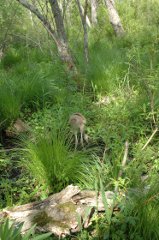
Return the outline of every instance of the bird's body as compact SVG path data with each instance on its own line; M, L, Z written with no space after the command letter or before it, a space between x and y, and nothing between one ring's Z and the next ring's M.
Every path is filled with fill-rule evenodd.
M75 113L71 115L69 121L69 122L71 126L74 130L78 130L82 128L84 128L84 127L86 123L86 119L82 114L78 113Z
M84 130L86 123L86 118L80 113L75 113L71 115L69 119L69 123L75 136L75 150L77 147L78 143L78 139L77 135L79 131L81 136L80 140L82 147L83 145L83 140L84 138L87 142L86 138L86 134L85 136Z

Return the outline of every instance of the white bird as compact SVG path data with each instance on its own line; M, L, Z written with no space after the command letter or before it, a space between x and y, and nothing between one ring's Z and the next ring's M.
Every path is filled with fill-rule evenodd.
M80 142L83 147L83 141L84 139L87 143L88 141L88 136L84 133L84 129L86 124L86 118L80 113L75 113L71 115L69 119L69 123L71 127L73 134L74 132L75 140L75 149L77 148L78 142L78 132L80 132Z

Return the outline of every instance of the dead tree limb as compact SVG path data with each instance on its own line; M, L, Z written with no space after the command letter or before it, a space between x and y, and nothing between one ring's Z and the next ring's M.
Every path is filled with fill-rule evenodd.
M141 150L144 150L150 142L158 130L158 128L156 128L153 132L151 136L150 136L148 140L142 148Z
M98 203L98 211L104 211L104 205L102 201L102 197L100 193L97 200L95 191L80 191L79 187L70 185L60 192L52 195L43 201L30 203L25 205L18 206L10 209L6 209L0 212L0 219L7 217L12 220L16 223L24 222L22 232L24 232L31 228L36 223L36 229L42 232L51 232L56 235L60 236L64 236L80 230L78 220L80 216L84 228L88 227L91 223L91 218ZM105 194L108 204L110 208L114 197L114 193L108 190Z

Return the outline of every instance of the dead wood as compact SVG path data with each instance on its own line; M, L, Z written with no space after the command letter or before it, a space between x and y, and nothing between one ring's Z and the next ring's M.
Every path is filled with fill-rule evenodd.
M79 225L79 219L81 219L81 223L84 228L87 228L91 223L91 219L95 212L95 208L98 206L97 212L104 211L104 206L101 195L97 195L95 191L81 191L78 186L69 185L65 189L58 193L52 195L43 201L35 202L19 206L9 209L4 209L0 214L0 219L3 219L7 217L15 222L15 224L22 222L24 222L22 232L24 232L31 228L36 223L36 230L43 232L51 232L56 235L60 236L64 236L80 230ZM109 206L111 208L114 196L114 193L108 190L105 194Z
M145 145L143 146L141 150L144 150L150 142L158 130L158 128L156 128L153 132L151 136L149 138Z
M13 124L7 129L6 129L5 133L6 131L6 136L9 137L14 137L22 133L25 133L30 131L31 129L26 123L19 118L13 123L15 124Z

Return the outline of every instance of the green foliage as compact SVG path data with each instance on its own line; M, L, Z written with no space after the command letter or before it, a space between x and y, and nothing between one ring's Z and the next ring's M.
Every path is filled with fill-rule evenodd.
M0 46L4 52L6 48L13 39L12 33L13 35L19 27L20 30L20 16L22 16L22 11L21 11L19 6L16 2L14 3L10 0L5 0L7 1L0 0L0 27L1 31L0 40Z
M60 72L58 68L58 63L54 65L56 67L52 70L52 63L47 59L46 63L42 61L39 63L33 63L31 66L31 63L26 64L24 60L24 56L22 54L22 48L18 51L14 49L10 52L14 52L14 56L23 56L22 61L13 68L12 64L16 61L16 57L10 57L10 55L6 55L3 60L1 68L5 62L5 66L11 67L11 65L13 69L7 72L2 69L1 70L2 75L0 81L0 117L1 127L7 127L11 122L11 121L15 120L26 107L33 109L47 105L51 105L56 102L56 103L60 103L63 99L63 95L67 92L62 87L62 83L57 86L58 80L59 82ZM33 58L38 56L37 51L32 51ZM63 73L61 70L61 78ZM58 71L58 76L56 75Z
M29 229L25 235L21 235L21 231L23 226L23 223L16 225L16 226L7 219L6 220L5 222L1 224L0 229L0 240L32 240L41 240L46 239L51 235L50 233L42 234L37 236L37 235L35 236L33 232L35 226L33 226L30 230Z
M143 189L137 189L129 193L129 194L125 200L126 201L122 203L121 210L118 214L113 217L111 229L113 239L117 239L117 236L124 236L119 239L158 239L159 236L158 217L157 217L159 209L158 204L158 188L157 184L155 185L151 186L150 185L149 190ZM114 228L118 231L114 232Z
M6 153L4 148L0 148L0 174L1 178L0 185L0 209L4 208L8 206L12 206L16 204L24 204L32 200L33 201L46 198L48 196L48 192L46 188L45 187L40 185L35 179L33 179L25 167L21 160L22 157L20 151L15 150L17 151L11 150Z
M11 48L5 55L2 60L2 65L4 68L8 68L13 66L15 64L19 63L21 59L20 60L20 56L16 53L18 52L13 48Z
M49 130L45 130L45 135L39 135L36 140L33 137L33 141L29 140L26 144L25 161L26 166L29 168L33 175L41 184L45 184L49 188L53 188L55 192L61 190L65 186L70 183L75 183L80 175L84 170L83 164L89 161L84 155L79 153L70 151L70 146L68 141L67 132L65 128L60 130L54 129L49 132Z
M113 92L120 82L120 80L124 78L124 76L126 69L125 60L126 62L126 52L122 49L118 50L118 46L107 43L104 41L100 41L102 42L96 43L96 42L91 45L90 50L90 61L87 70L87 80L89 84L92 84L95 89L97 93L102 93ZM121 57L123 61L121 63Z
M70 46L76 58L76 62L81 74L78 80L82 87L82 91L77 91L77 87L72 76L68 74L55 55L55 46L44 32L37 19L32 16L32 21L29 14L16 3L10 6L11 2L7 1L0 1L0 25L2 29L2 34L0 38L1 44L5 38L8 29L7 44L12 41L12 45L7 50L0 64L0 128L4 129L19 116L23 117L32 129L29 138L25 143L22 156L19 152L12 154L1 154L0 163L0 208L24 203L32 200L43 199L47 197L50 192L57 192L70 183L78 184L82 189L91 189L97 192L101 191L106 213L94 219L94 231L83 230L80 218L81 231L77 239L159 239L158 218L158 188L155 184L158 180L159 163L158 138L158 131L143 151L143 147L151 137L152 133L159 123L159 66L158 9L159 5L157 0L148 1L115 1L126 33L123 38L116 38L109 20L108 13L102 2L98 4L98 25L88 30L89 46L89 62L87 66L83 60L83 34L81 22L75 2L70 2L64 17ZM78 151L73 151L74 142L70 140L67 124L69 115L74 112L81 112L87 119L87 132L89 136L89 142L84 149L79 147ZM104 194L104 190L113 190L117 184L120 192L126 194L126 198L117 198L119 211L109 212ZM128 161L121 177L117 179L124 153L124 144L127 139L129 143ZM147 180L142 180L142 176L147 176ZM23 16L23 29L20 25ZM90 16L90 8L88 8L88 16ZM27 172L31 169L31 175ZM104 102L104 98L108 100Z
M107 185L110 183L110 179L112 176L112 168L110 164L111 163L105 163L97 157L92 157L91 163L86 163L84 167L85 171L82 173L81 174L79 179L78 180L79 183L82 188L87 189L98 190L100 189L100 181L102 178L103 184L104 182L105 189L107 189ZM97 185L97 189L96 189L96 185Z
M103 205L104 203L105 213L106 219L109 225L110 225L111 221L112 213L113 209L113 205L111 210L110 208L109 210L109 204L108 206L107 200L105 196L105 192L103 184L101 178L100 181L100 187L102 199Z
M2 124L7 125L7 123L16 118L17 118L20 113L21 102L20 96L21 94L17 95L14 88L15 84L16 83L11 84L8 82L4 80L5 81L0 84L1 85L0 90L0 97L1 119L0 119Z

